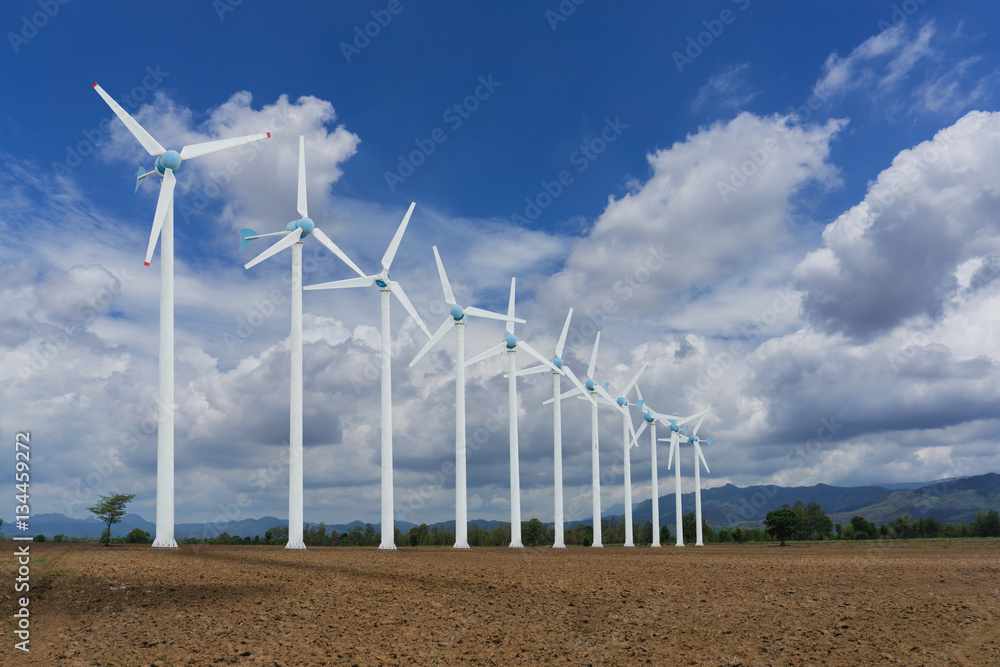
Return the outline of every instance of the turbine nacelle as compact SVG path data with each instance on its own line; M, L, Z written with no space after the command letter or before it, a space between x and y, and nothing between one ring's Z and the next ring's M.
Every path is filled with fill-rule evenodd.
M389 273L388 269L383 268L375 277L375 282L379 287L384 288L388 287L391 277Z
M644 412L643 415L644 420L648 423L651 424L655 423L656 419L654 415L652 413L648 412Z
M676 433L680 431L680 428L674 420L670 420L669 423L669 427L672 432Z
M180 166L182 160L180 155L177 151L169 150L156 159L155 168L159 174L164 175L166 169L177 170Z
M504 340L507 349L512 350L516 348L518 341L517 337L513 334L509 334Z
M300 238L304 238L315 229L315 224L310 218L303 218L296 221L289 222L285 230L290 232L296 229L301 230Z
M456 304L451 306L450 311L449 311L452 318L457 322L461 321L465 316L464 311L461 306Z
M624 397L617 397L616 401L618 405L623 407L627 407L629 404L628 400Z
M554 357L556 358L552 359L552 364L558 368L562 368L564 364L563 360L559 357Z
M596 391L597 383L592 378L588 378L585 383L585 385L588 391L592 392Z

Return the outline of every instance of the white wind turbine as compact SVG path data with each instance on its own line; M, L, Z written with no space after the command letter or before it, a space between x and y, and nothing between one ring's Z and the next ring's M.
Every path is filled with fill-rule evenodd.
M174 306L173 195L176 183L174 173L181 165L182 161L270 137L269 132L184 146L180 152L165 149L95 82L93 87L150 155L157 158L153 170L146 172L140 166L136 183L136 191L145 177L160 173L162 180L144 264L149 266L158 239L162 236L161 253L159 332L159 387L158 394L156 537L152 546L156 548L177 548L174 536Z
M449 313L439 328L409 364L411 368L436 344L447 334L450 325L454 325L456 336L456 428L455 432L456 446L456 524L454 549L468 549L467 528L466 436L465 381L465 338L466 316L470 316L498 320L508 320L508 316L472 307L461 307L456 300L436 246L432 246L434 253L445 301L451 306ZM523 319L513 319L514 322L524 323Z
M680 463L680 444L679 439L680 425L677 420L667 419L671 434L669 440L671 445L668 460L668 470L676 460L675 475L675 509L676 515L675 519L677 535L675 546L684 547L683 538ZM697 546L701 546L702 539L700 497L700 490L696 494L696 518ZM700 426L705 416L711 409L711 405L702 412L681 421L687 422L698 416L699 420L695 428L695 435ZM700 472L697 459L695 465L696 486L700 487ZM700 447L696 445L696 452L700 455ZM686 439L687 426L685 425L684 430ZM668 439L661 437L660 441L667 441ZM697 443L697 435L694 439Z
M507 351L508 361L510 468L511 504L511 548L522 548L521 529L517 408L516 371L516 352L520 348L538 360L547 367L558 373L557 368L534 348L514 335L515 279L512 277L506 328L508 334L501 342L466 362L466 365L471 365L503 351Z
M392 439L391 361L390 320L389 297L392 293L429 339L431 334L403 290L402 286L391 278L389 270L416 204L411 203L381 261L382 271L372 275L307 286L305 290L351 288L377 285L380 291L381 347L381 505L381 543L379 548L383 550L395 550L394 529Z
M643 416L643 423L637 431L634 443L637 444L638 438L648 425L651 432L650 440L651 466L652 509L653 535L651 547L660 547L660 524L656 426L657 420L668 426L673 436L679 431L679 426L705 414L705 412L681 419L673 415L669 415L656 412L643 400L641 392L637 383L636 389L639 400L637 404ZM676 528L678 532L677 546L683 546L681 515L680 477L678 464L676 470Z
M576 395L591 402L592 454L593 542L592 547L603 547L601 531L601 499L600 488L598 410L597 398L602 397L605 402L617 408L620 412L627 416L627 409L617 404L607 392L605 387L598 384L594 378L600 335L599 331L596 336L593 350L588 369L587 379L583 389L576 387L562 394L558 398L565 398ZM554 402L555 398L543 402L543 404Z
M362 277L364 273L320 230L308 216L304 148L304 137L300 135L299 148L297 211L301 219L289 223L284 231L258 235L251 229L241 229L241 250L255 239L268 236L285 236L244 266L248 269L291 245L292 251L291 311L290 354L291 358L290 399L289 518L288 549L305 549L303 534L304 513L303 508L303 416L302 341L302 251L304 239L311 234Z
M613 403L624 409L623 416L623 444L624 478L625 530L625 547L634 547L633 523L632 518L632 497L630 463L630 449L638 444L635 441L635 433L630 414L627 409L630 404L627 397L632 388L636 383L648 364L643 365L626 387L620 396ZM599 401L603 403L608 403L602 396Z
M553 424L554 442L555 540L553 548L565 548L564 535L563 482L562 460L561 379L562 374L566 374L588 399L590 395L583 391L584 387L569 367L561 359L573 312L572 307L569 311L555 349L555 356L551 362L558 370L553 372L553 386L554 420ZM548 367L543 364L518 371L517 376L546 371Z

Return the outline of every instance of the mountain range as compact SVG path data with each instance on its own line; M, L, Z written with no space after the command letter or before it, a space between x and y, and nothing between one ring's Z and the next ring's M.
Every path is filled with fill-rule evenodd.
M969 523L979 513L992 509L1000 511L1000 474L988 473L983 475L926 482L849 487L839 487L822 484L798 487L767 485L740 487L730 484L702 491L702 510L705 521L715 529L732 526L757 529L768 512L786 504L817 502L835 523L847 524L856 514L880 526L900 514L907 514L913 519L932 516L945 523ZM287 520L269 516L221 523L182 523L175 526L176 539L213 537L223 533L244 537L263 536L269 528L287 525ZM68 537L98 538L105 525L93 516L78 520L58 513L33 515L30 520L31 533L49 536L62 534ZM155 535L155 525L136 514L127 514L113 529L112 536L125 535L136 527ZM661 525L673 526L675 521L674 495L659 496ZM633 505L633 521L638 522L652 519L652 505L649 499ZM366 526L364 522L354 521L347 524L326 524L327 531L347 532L354 526ZM616 505L603 512L605 519L623 520L624 506ZM694 512L694 493L682 494L683 513ZM469 522L491 530L501 522L497 520L473 519ZM454 520L429 525L441 529L454 530ZM403 533L407 532L416 524L400 521L395 524ZM566 521L568 529L580 523L590 525L592 520Z

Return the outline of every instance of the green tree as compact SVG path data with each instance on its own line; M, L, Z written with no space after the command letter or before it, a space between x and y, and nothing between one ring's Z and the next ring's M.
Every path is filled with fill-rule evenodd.
M851 520L851 524L854 529L854 535L855 539L875 539L879 537L879 530L877 526L860 515L856 515Z
M665 544L669 542L671 537L669 526L663 524L660 528L660 543Z
M44 534L38 534L33 537L33 542L40 543L44 543L48 540L47 539Z
M107 525L103 536L105 542L105 546L110 546L110 540L111 526L116 523L119 523L126 514L125 506L134 499L135 494L112 494L108 496L100 496L100 502L96 505L86 509L93 513L102 521Z
M979 537L1000 537L1000 516L997 511L992 509L985 513L977 513L972 526L972 533Z
M150 543L150 532L145 531L137 527L130 531L126 537L126 543Z
M56 534L53 538L53 542L62 542L66 541L65 536L66 535L59 533L61 534Z
M776 539L780 540L781 546L786 546L786 540L792 536L798 524L799 517L793 509L787 507L768 512L763 522L767 529L767 533Z
M524 525L523 536L523 542L525 546L538 546L544 544L546 530L544 525L538 518L532 518Z

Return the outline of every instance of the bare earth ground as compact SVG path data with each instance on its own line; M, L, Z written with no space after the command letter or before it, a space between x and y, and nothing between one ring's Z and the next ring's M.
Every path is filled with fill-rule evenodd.
M240 665L515 664L540 662L589 665L1000 665L1000 541L879 543L821 543L786 547L725 545L707 547L530 549L479 548L466 552L426 548L381 552L375 549L313 548L300 553L276 547L185 546L168 552L135 545L31 544L31 654L13 649L14 545L2 544L2 641L0 661L3 665Z

